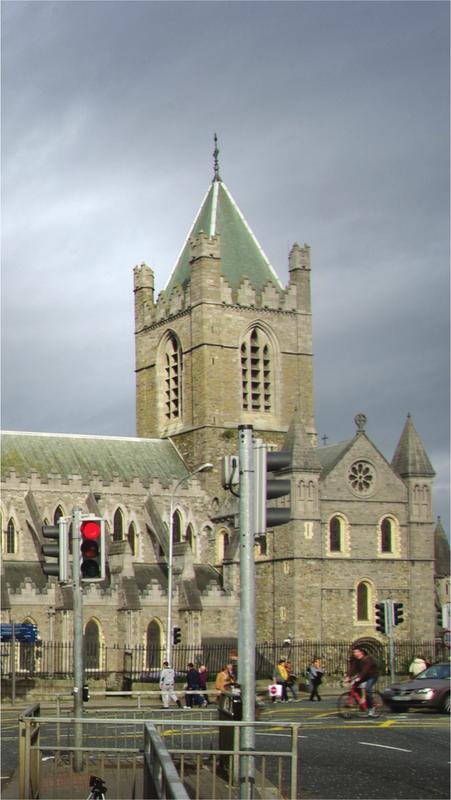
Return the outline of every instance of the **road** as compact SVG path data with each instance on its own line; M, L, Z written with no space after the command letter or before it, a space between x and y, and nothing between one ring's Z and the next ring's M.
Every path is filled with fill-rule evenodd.
M448 799L450 795L450 730L448 717L424 710L397 715L388 713L378 720L372 720L365 717L361 720L347 721L337 717L334 700L328 699L320 704L294 703L284 707L278 704L265 710L262 718L273 721L269 732L275 748L288 749L287 735L277 730L277 720L301 721L299 756L300 797L309 800L349 799L390 800L397 798L420 800Z
M448 716L426 711L413 711L400 715L388 713L378 720L371 720L366 717L353 721L342 720L336 713L335 697L328 697L321 703L300 702L287 704L267 704L261 715L261 721L268 723L264 729L260 728L256 738L256 747L263 746L273 752L288 750L290 738L278 724L281 720L301 723L299 742L299 797L303 800L359 800L390 800L394 798L416 800L448 800L450 795L449 764L450 729ZM17 732L17 719L20 709L2 712L2 777L6 777L16 768L18 755ZM202 736L200 724L197 735Z

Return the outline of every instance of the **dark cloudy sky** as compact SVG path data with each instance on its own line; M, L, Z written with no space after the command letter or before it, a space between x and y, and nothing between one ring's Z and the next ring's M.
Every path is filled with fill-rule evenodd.
M5 429L125 435L135 434L132 267L144 261L156 269L157 291L163 288L213 174L213 133L219 133L221 175L281 279L286 283L288 253L294 241L309 243L312 251L316 413L318 432L333 442L352 437L356 412L368 415L367 433L390 461L409 411L436 470L435 509L449 529L449 6L448 2L26 2L2 0L2 342L3 346L2 425Z

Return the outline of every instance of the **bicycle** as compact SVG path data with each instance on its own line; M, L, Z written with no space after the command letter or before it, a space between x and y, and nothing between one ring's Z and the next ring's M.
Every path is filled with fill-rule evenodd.
M345 719L349 719L357 717L368 712L368 708L365 689L363 684L356 686L356 678L351 683L349 690L343 693L338 697L337 706L340 715ZM373 709L372 718L379 718L383 712L384 703L381 694L377 691L373 691L372 696L372 701Z
M107 788L104 782L101 778L92 775L89 782L90 790L87 800L106 800L105 796Z

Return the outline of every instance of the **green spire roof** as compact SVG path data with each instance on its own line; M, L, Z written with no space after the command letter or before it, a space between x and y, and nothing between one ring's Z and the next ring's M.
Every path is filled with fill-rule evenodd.
M431 464L421 440L415 428L410 414L408 414L406 422L392 460L392 466L396 473L402 477L434 477L435 472Z
M257 291L261 290L269 280L279 291L283 291L283 286L228 190L219 177L219 172L215 169L215 176L204 199L165 288L168 295L177 284L185 286L190 278L190 246L189 241L191 237L197 235L202 231L210 237L220 234L221 271L233 289L238 288L243 277L247 277Z

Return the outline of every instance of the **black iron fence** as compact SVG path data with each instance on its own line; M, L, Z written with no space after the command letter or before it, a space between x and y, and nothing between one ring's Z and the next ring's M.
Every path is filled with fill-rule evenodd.
M282 656L291 661L294 673L301 679L312 659L321 658L327 677L333 680L340 680L346 672L354 641L287 641L281 642L256 644L256 678L261 679L272 679L275 665ZM84 649L85 677L106 679L110 673L121 673L131 682L157 682L166 650L158 648L149 649L139 645L132 647L85 642ZM67 678L73 675L74 665L73 642L41 641L35 644L15 642L14 649L11 641L0 643L0 671L2 678L11 677L13 669L18 677ZM229 662L237 659L237 648L229 641L199 645L178 645L173 647L173 665L177 673L177 677L181 679L189 662L206 665L210 680ZM431 662L448 659L449 651L440 640L426 641L398 641L394 643L395 673L408 674L408 667L414 656L421 655ZM390 667L388 642L380 643L370 639L361 643L378 659L382 673L388 674Z

